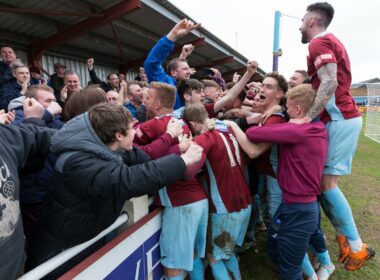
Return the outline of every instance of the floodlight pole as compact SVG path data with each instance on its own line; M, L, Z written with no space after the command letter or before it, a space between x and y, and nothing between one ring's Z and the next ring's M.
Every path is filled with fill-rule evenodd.
M279 47L280 35L280 24L281 12L279 11L275 11L274 31L274 35L273 54L273 64L272 71L278 71L278 57L282 55L282 51L281 50Z

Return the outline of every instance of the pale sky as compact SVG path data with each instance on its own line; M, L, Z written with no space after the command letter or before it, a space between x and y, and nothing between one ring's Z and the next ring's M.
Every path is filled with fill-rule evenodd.
M250 59L258 60L260 68L267 72L272 71L272 60L274 24L274 14L277 9L283 14L281 20L280 47L283 51L283 55L279 59L279 72L288 79L295 69L306 69L307 45L302 44L299 29L301 19L305 13L307 5L317 1L299 0L267 0L263 1L251 0L193 0L189 1L179 0L168 0L197 22L201 22L203 27ZM350 57L353 83L362 81L380 76L380 1L372 0L351 1L343 0L329 0L335 10L335 16L328 30L336 35L345 46Z

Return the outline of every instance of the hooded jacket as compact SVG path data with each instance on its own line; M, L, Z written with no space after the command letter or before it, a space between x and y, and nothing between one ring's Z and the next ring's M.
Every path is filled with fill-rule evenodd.
M43 209L31 242L28 256L27 269L31 269L65 249L86 241L92 238L113 223L119 214L125 201L133 197L155 192L162 187L182 178L186 170L185 163L179 156L172 154L153 161L142 151L135 148L131 151L112 151L98 137L89 120L88 113L84 113L65 124L52 140L51 152L60 154L56 164L52 179L52 189L44 202Z

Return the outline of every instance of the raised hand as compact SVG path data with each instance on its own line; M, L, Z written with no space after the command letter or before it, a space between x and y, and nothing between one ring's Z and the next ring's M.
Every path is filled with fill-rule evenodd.
M4 110L0 110L0 124L10 124L14 121L15 117L15 112L14 110L7 113L6 114Z
M68 92L67 85L66 85L61 89L60 94L60 100L63 102L65 102L67 98L68 94Z
M247 66L247 72L252 75L253 75L257 72L258 64L256 61L248 61Z
M191 54L195 47L193 47L195 46L191 44L187 44L183 46L181 54L178 58L185 59Z
M55 115L61 114L62 110L61 106L56 102L52 102L46 109L52 116L57 116Z
M26 98L23 104L23 107L25 119L28 118L42 118L42 117L44 113L44 109L40 103L38 102L33 98Z
M87 61L87 65L89 70L92 70L94 66L94 58L89 58Z
M199 27L200 27L201 23L195 24L191 21L186 19L183 19L174 26L167 36L168 39L174 42L180 38L181 38L185 36L193 30Z
M241 76L242 75L240 75L236 72L235 72L232 79L233 82L236 83L240 80Z

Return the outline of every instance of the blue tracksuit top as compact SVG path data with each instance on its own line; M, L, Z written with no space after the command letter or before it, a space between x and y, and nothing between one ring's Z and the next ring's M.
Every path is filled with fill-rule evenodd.
M160 39L152 49L149 54L144 63L144 68L149 82L161 82L173 85L175 88L178 82L171 76L167 74L162 65L163 63L172 51L174 47L174 42L171 41L165 36ZM177 91L176 96L176 100L174 106L174 110L175 110L185 105L180 99Z

